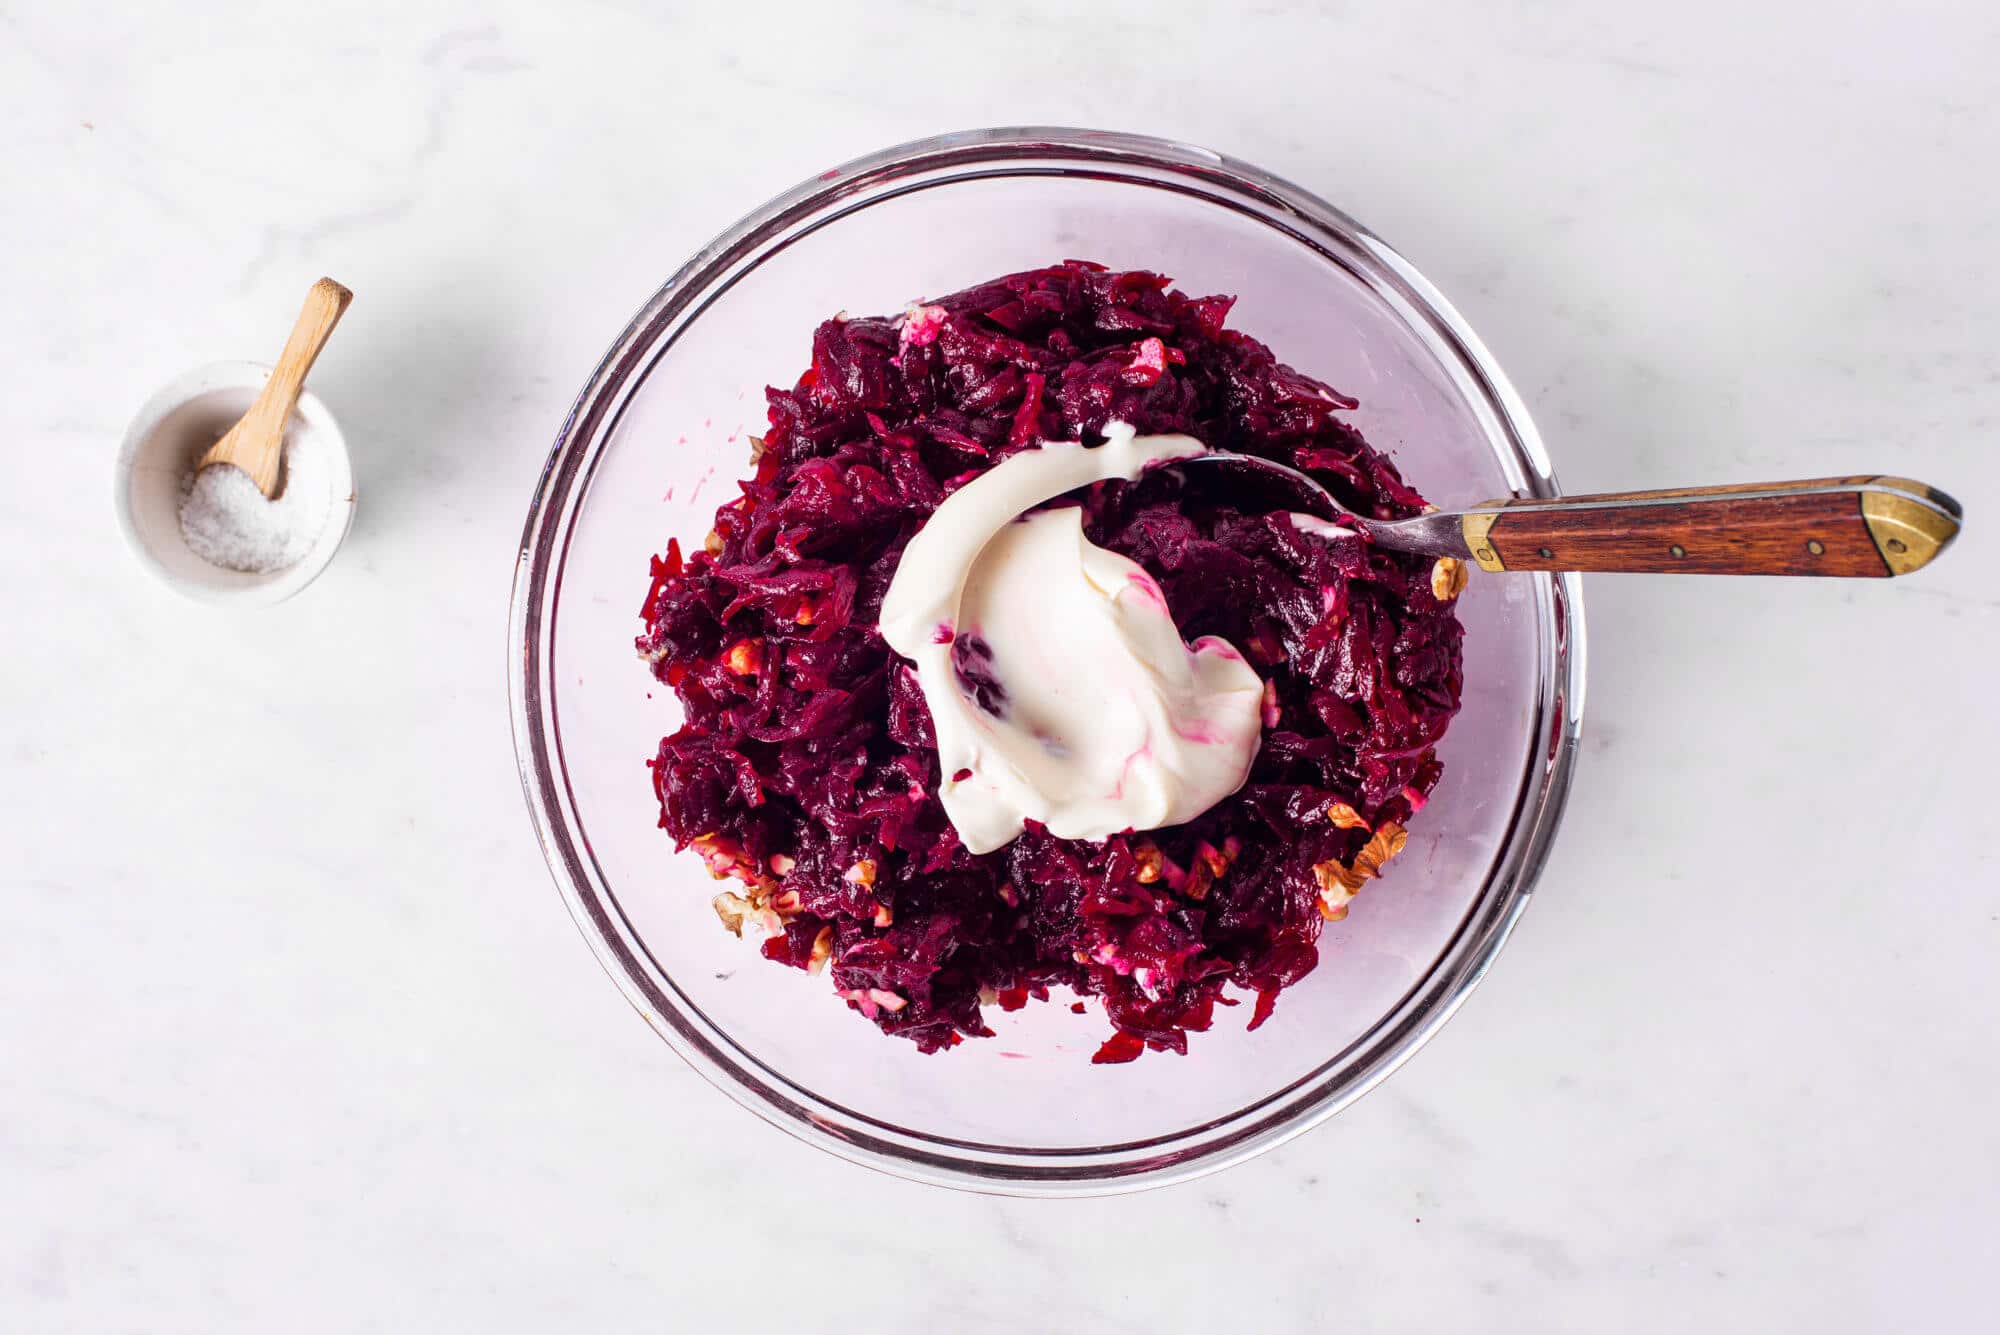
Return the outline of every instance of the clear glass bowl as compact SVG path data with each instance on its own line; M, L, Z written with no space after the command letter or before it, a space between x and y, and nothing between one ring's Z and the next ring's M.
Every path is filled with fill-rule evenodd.
M826 980L767 963L716 923L707 871L660 832L645 762L680 719L671 693L653 683L631 650L650 557L673 537L692 550L748 465L746 436L763 428L763 385L797 378L815 325L834 311L882 312L998 274L1074 257L1168 273L1187 292L1236 294L1231 324L1267 341L1283 359L1361 399L1353 421L1440 505L1557 491L1547 459L1520 401L1467 326L1410 264L1338 210L1268 173L1199 148L1128 135L1052 128L959 133L891 149L827 172L761 207L696 255L654 294L601 361L563 426L531 504L512 596L510 672L517 753L529 807L555 878L586 938L633 1005L688 1062L746 1107L801 1138L854 1161L931 1183L1023 1194L1079 1194L1149 1186L1212 1171L1283 1142L1330 1116L1398 1067L1454 1010L1489 965L1522 910L1559 822L1584 696L1582 615L1575 577L1476 574L1460 605L1467 629L1465 702L1441 749L1445 777L1396 862L1323 937L1320 968L1283 994L1269 1023L1246 1033L1247 1005L1224 1011L1184 1058L1153 1052L1126 1066L1089 1065L1109 1023L1053 1003L989 1017L999 1036L929 1057L884 1036L835 998Z

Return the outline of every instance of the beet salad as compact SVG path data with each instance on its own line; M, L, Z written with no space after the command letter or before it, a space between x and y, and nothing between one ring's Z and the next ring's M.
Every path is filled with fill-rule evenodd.
M1227 326L1231 297L1182 295L1163 276L1072 261L983 283L887 317L829 319L813 333L810 365L791 388L768 390L769 423L740 496L719 508L703 550L654 557L638 647L654 675L676 692L686 719L650 763L664 831L729 884L713 903L726 927L759 937L768 960L825 975L839 998L882 1029L931 1053L989 1033L986 1007L1015 1010L1067 987L1080 1014L1102 1005L1100 1063L1186 1046L1225 1007L1247 1000L1253 1029L1318 961L1318 936L1396 855L1442 772L1435 750L1461 700L1460 568L1374 548L1362 534L1187 486L1160 462L1206 451L1251 452L1307 471L1364 521L1417 515L1426 502L1343 418L1355 401L1279 362L1264 344Z

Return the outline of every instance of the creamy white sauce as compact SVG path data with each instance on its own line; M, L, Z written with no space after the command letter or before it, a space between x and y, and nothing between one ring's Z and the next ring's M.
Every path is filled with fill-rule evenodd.
M936 733L942 773L941 802L966 847L977 854L1007 845L1034 818L1061 837L1090 839L1187 822L1244 783L1260 742L1262 682L1234 647L1216 636L1184 644L1157 585L1136 563L1088 542L1077 508L1021 515L1038 505L1094 481L1135 478L1150 464L1205 452L1201 443L1183 435L1138 437L1128 425L1113 423L1101 448L1056 442L1009 457L947 498L906 549L883 605L879 629L892 648L914 662ZM971 692L997 682L1002 698L985 688L989 710Z

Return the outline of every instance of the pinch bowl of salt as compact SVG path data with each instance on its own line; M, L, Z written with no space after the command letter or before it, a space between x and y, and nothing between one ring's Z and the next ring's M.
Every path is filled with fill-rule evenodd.
M302 394L285 430L280 489L267 500L246 472L226 464L195 472L196 461L248 410L272 372L268 365L240 360L203 366L174 380L149 398L127 431L117 460L114 498L122 532L140 561L172 588L199 601L274 604L299 593L330 563L351 525L355 499L351 464L343 434L325 404L309 391Z

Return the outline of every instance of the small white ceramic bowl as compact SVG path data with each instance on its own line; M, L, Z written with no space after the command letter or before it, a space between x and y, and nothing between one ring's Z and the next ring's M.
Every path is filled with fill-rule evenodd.
M329 564L351 525L356 500L351 464L342 431L322 401L309 391L302 394L287 429L288 441L309 433L326 457L331 497L326 521L313 547L296 564L268 573L239 572L212 565L189 549L179 524L180 484L199 456L248 409L270 375L269 365L233 360L200 367L170 382L146 402L126 433L117 459L114 500L122 532L140 561L173 589L199 601L268 604L284 601L304 588Z

